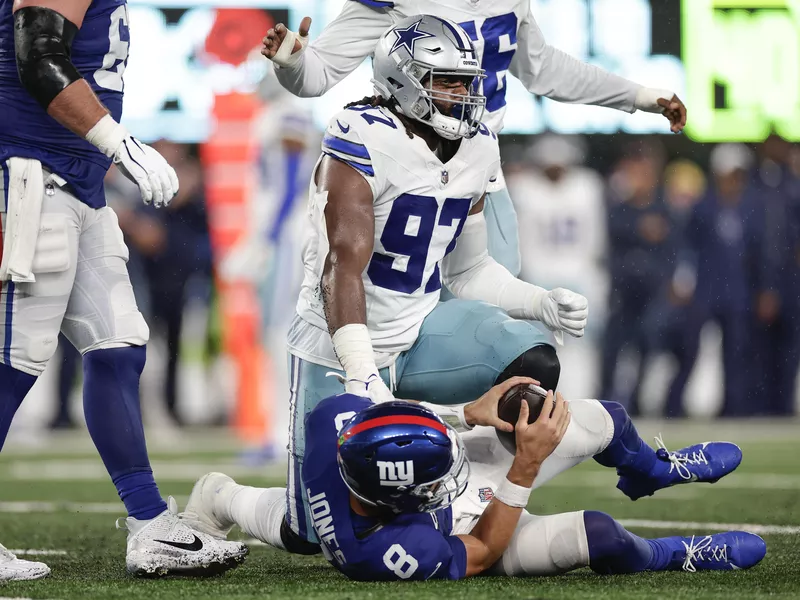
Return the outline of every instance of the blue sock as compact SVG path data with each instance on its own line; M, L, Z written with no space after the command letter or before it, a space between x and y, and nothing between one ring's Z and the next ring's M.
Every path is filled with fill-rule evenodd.
M35 382L37 378L7 365L0 363L0 449L2 449L15 413Z
M659 461L655 451L641 439L624 407L617 402L599 401L611 416L614 423L614 435L610 444L604 451L593 457L597 462L608 467L616 467L619 475L641 475L646 476L655 475L654 471L664 468L669 469L669 465L663 461Z
M143 520L150 519L162 513L167 507L159 492L154 479L147 452L139 402L139 379L146 360L145 346L130 346L119 348L94 350L84 355L84 410L88 429L93 441L130 516Z
M584 511L584 523L586 529L590 560L590 568L599 574L618 574L665 570L673 566L673 549L660 539L652 540L642 538L628 531L607 514L595 511Z

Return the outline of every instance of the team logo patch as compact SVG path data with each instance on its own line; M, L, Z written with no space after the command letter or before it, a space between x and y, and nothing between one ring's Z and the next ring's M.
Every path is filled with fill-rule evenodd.
M380 486L396 487L413 485L414 481L414 468L413 461L410 460L406 461L375 461L379 471Z
M487 503L491 501L494 496L493 490L489 486L484 488L479 488L478 493L480 502Z
M396 35L396 39L389 53L390 55L401 48L406 48L409 53L413 56L415 44L418 40L435 37L432 33L417 30L421 23L421 19L406 28L398 28L392 31Z

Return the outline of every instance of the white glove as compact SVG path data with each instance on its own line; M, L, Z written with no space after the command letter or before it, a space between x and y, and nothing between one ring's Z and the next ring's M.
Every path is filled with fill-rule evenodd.
M156 207L167 206L179 190L178 178L174 170L158 152L149 146L140 142L110 116L106 115L87 133L86 139L100 149L106 156L110 157L124 175L138 186L143 200L145 204L153 203Z
M562 331L574 337L583 337L588 317L588 301L584 296L563 288L557 288L549 291L543 290L534 296L532 311L535 319L541 322L549 329L556 332Z
M367 376L366 379L355 378L348 375L345 382L345 392L369 398L374 402L377 403L387 402L396 400L391 391L380 376L377 371Z

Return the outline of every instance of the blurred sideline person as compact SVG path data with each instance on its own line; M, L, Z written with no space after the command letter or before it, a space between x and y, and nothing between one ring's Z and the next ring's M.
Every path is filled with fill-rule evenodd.
M599 340L605 322L608 290L608 273L604 262L607 249L607 226L603 179L594 171L583 166L585 149L581 139L547 134L536 139L526 154L533 168L524 169L507 176L509 193L514 200L520 229L521 280L549 287L562 285L587 297L592 313L585 339L579 344L568 344L559 350L561 364L571 372L584 374L565 381L560 389L563 393L576 397L591 395L596 389L599 372Z
M648 88L578 60L547 44L535 20L528 0L500 0L456 3L427 0L349 0L337 18L326 26L315 41L309 44L308 35L311 19L307 17L301 22L298 33L290 31L281 23L266 33L262 53L277 66L276 75L285 88L300 97L318 97L324 94L354 70L373 52L384 33L403 19L422 13L438 16L459 24L468 34L487 77L480 82L479 92L486 98L485 125L496 135L502 130L506 106L507 73L511 72L531 93L568 103L599 105L632 113L636 110L664 114L669 121L671 131L680 132L686 124L686 108L673 91L662 89ZM489 255L516 276L520 269L518 225L502 172L498 169L485 199ZM410 41L417 34L410 29L406 34Z
M273 417L269 445L246 452L244 457L247 462L257 463L272 459L288 447L290 416L285 397L290 385L286 360L286 339L303 279L302 247L309 183L318 155L320 135L314 124L311 112L280 86L270 73L263 81L259 92L266 106L258 121L259 152L256 166L259 182L255 196L250 203L250 229L247 236L232 252L222 265L227 272L243 276L254 282L259 293L262 334L265 348L269 356L270 377L268 399L272 404L270 411Z
M723 144L713 150L709 161L714 182L702 200L694 207L684 235L686 247L684 260L695 273L695 285L683 321L679 368L668 393L665 414L669 417L684 416L683 394L698 353L700 334L704 324L710 320L716 320L722 329L725 384L722 416L744 416L754 413L754 399L748 387L755 377L748 367L747 352L750 328L749 312L757 276L761 229L757 208L758 199L748 181L753 160L752 153L743 145Z
M580 140L549 134L538 138L531 147L528 155L535 169L527 169L508 178L508 189L514 198L520 229L526 234L520 238L521 262L520 278L531 283L536 282L547 287L563 285L586 296L592 309L592 324L603 324L608 283L603 263L607 249L607 227L603 180L595 171L582 166L585 158L585 149ZM593 330L591 323L586 334Z
M757 396L760 400L756 408L759 415L786 416L795 412L797 374L800 363L800 169L792 170L790 144L776 136L771 136L761 147L761 160L756 171L756 190L762 204L764 226L758 262L760 271L754 304L752 343L757 349L754 353L758 360L760 375L755 383Z
M307 416L308 452L301 483L308 491L314 525L324 557L348 578L360 581L422 581L430 579L456 580L477 575L546 576L588 566L600 574L664 571L734 570L752 567L765 557L766 545L759 536L739 531L702 536L644 539L630 532L607 514L590 510L541 516L525 511L532 491L558 474L590 458L607 467L616 467L621 476L618 487L629 494L636 488L651 493L669 485L724 476L742 459L737 446L725 442L696 445L674 454L651 448L641 440L621 404L591 400L565 401L561 395L548 392L537 420L528 425L529 405L523 401L516 427L497 418L497 402L514 385L535 384L533 380L515 377L493 388L478 400L465 406L451 425L428 406L399 401L376 404L360 396L345 393L325 399ZM263 489L239 485L222 473L209 473L196 482L186 509L207 533L224 538L235 524L247 534L280 549L286 549L279 533L285 507L282 488ZM515 432L516 447L504 448L492 426Z
M668 288L674 268L676 245L675 229L670 212L664 201L661 188L661 179L664 163L664 150L660 143L653 138L627 144L610 182L608 223L609 239L609 259L611 283L608 319L604 338L601 378L601 396L621 402L634 415L639 414L639 390L651 351L645 325L655 317L651 311L662 309L659 300ZM639 355L639 362L632 381L620 382L617 368L622 349L634 347Z
M114 212L107 205L102 183L112 161L139 188L142 201L167 206L178 191L176 172L157 151L135 139L120 123L123 98L123 76L130 38L125 0L0 0L0 197L2 201L2 261L0 265L0 330L3 339L0 360L0 448L3 444L16 411L55 352L61 331L84 357L84 411L90 435L129 515L123 522L128 532L126 564L129 573L155 575L228 570L244 559L247 549L239 543L223 543L192 529L179 519L174 498L165 503L156 485L148 457L140 411L139 380L145 361L149 330L136 304L126 266L128 255ZM0 580L34 580L50 573L44 563L20 560L0 545ZM184 542L197 539L203 547L187 549Z

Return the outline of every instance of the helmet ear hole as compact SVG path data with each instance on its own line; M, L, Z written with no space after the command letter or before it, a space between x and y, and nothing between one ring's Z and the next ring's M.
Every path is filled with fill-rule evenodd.
M398 90L402 89L404 87L402 83L401 83L397 80L394 78L391 77L387 78L387 81Z

